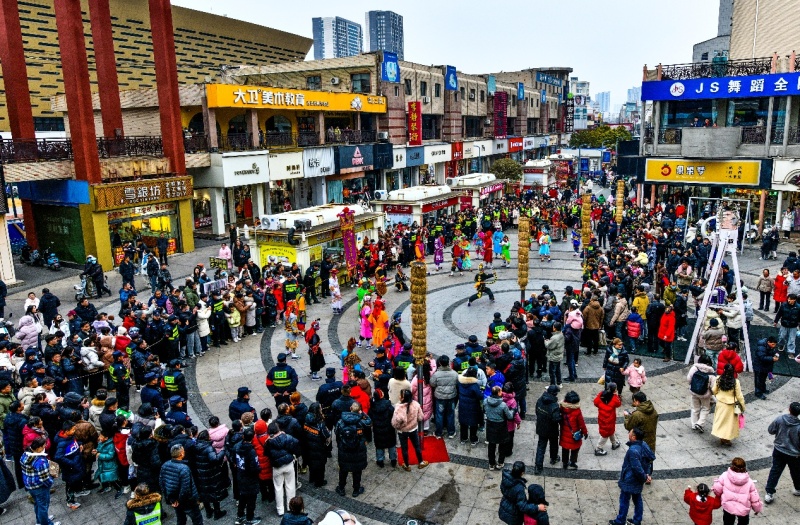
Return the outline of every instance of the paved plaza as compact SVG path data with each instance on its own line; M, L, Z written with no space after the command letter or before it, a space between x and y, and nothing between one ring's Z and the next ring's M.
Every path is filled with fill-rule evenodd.
M744 457L762 495L771 461L772 440L765 430L770 421L797 399L800 380L776 376L767 401L754 400L752 374L746 372L741 378L747 402L747 425L731 448L720 447L711 435L692 432L689 423L690 395L685 377L688 370L682 363L663 363L660 358L643 358L649 380L644 389L660 414L654 482L644 489L645 515L643 523L665 525L689 523L687 506L683 502L683 489L701 482L711 484L735 456ZM323 490L312 487L302 475L300 494L304 496L308 513L315 522L332 508L345 508L356 514L362 523L401 525L413 519L419 523L488 525L498 522L500 472L488 471L487 448L482 441L475 447L462 445L456 440L446 440L451 462L434 464L424 470L378 469L374 463L374 447L368 446L371 462L362 479L367 492L358 498L340 497L334 491L337 472L335 456L327 465L328 484ZM547 465L541 477L529 472L527 480L544 486L552 524L587 525L604 524L616 515L619 490L616 483L626 446L599 458L592 453L598 439L597 412L591 402L600 387L596 382L601 373L601 356L580 356L578 383L564 383L564 392L573 388L579 395L590 434L578 458L579 470L567 471ZM228 406L238 387L245 385L252 389L251 402L256 409L275 406L265 387L265 374L284 347L284 332L278 328L208 353L189 367L190 415L201 428L212 413L226 421ZM497 270L497 282L491 286L497 298L493 305L485 296L468 308L465 299L472 293L474 273L451 277L443 270L428 277L428 349L436 355L453 355L455 345L476 333L481 341L495 310L505 315L520 293L516 280L516 254L512 249L512 268ZM344 314L334 317L326 303L309 307L309 318L321 317L322 346L329 366L339 367L338 355L348 338L357 334L358 322L354 289L344 289ZM113 493L82 498L83 507L69 512L64 504L64 487L59 481L51 510L64 525L121 524L124 517L124 500L114 500ZM580 285L580 262L571 253L571 243L553 244L553 261L545 264L533 255L527 295L547 283L560 297L565 285ZM756 524L783 524L796 522L800 499L791 495L791 483L787 471L779 483L776 501L751 521ZM514 454L507 462L521 460L532 466L535 451L533 405L547 384L533 381L528 388L529 417L516 432ZM33 510L20 490L8 502L9 512L1 519L3 525L33 525ZM189 274L195 263L216 254L216 245L208 245L194 253L171 258L171 267L176 283ZM773 275L779 265L758 260L758 251L747 249L739 262L745 284L753 289L762 268L769 267ZM311 380L305 348L301 345L301 359L291 363L300 375L300 390L308 402L313 401L320 382ZM409 294L389 289L386 299L388 312L402 311L404 333L411 334ZM48 283L52 291L62 298L62 309L73 302L69 292L75 278ZM8 301L12 311L19 310L30 285L12 289ZM268 523L280 523L273 505L259 504L256 512ZM229 497L224 506L229 512L223 523L233 523L233 500ZM117 301L96 301L99 310L101 305L116 313ZM758 311L755 324L771 324L770 318ZM372 359L372 352L361 349L359 354L364 364ZM119 289L119 275L109 274L113 290ZM622 408L631 408L630 392L625 391ZM625 431L618 423L617 436L624 439ZM795 246L783 244L782 256ZM719 510L715 522L722 522Z

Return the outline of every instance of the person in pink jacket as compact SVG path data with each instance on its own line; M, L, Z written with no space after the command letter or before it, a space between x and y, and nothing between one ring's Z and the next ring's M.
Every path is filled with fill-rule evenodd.
M721 499L723 511L723 524L732 525L736 522L740 525L748 525L751 508L757 514L762 511L763 504L759 496L757 488L747 472L746 463L744 459L737 457L732 460L730 468L714 482L713 491Z
M423 378L422 385L423 401L422 405L423 417L423 428L425 435L429 435L430 423L433 413L433 394L430 386L431 368L429 363L425 362L423 366ZM419 400L419 378L415 375L411 381L411 388L413 399Z
M645 368L643 366L640 358L635 358L632 364L627 367L628 368L621 372L626 376L630 390L633 394L637 393L646 382L647 381Z
M504 445L505 449L504 457L509 457L513 455L513 450L515 430L519 428L521 421L515 396L514 388L512 382L507 382L503 385L502 398L510 410L514 412L514 418L507 421L507 425L509 436L509 441Z

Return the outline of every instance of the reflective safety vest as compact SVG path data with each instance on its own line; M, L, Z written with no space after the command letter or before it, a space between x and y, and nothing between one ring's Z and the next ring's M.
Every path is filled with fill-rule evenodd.
M224 302L221 300L219 300L213 303L213 312L216 313L220 313L222 312L224 307Z
M175 381L175 372L169 372L163 378L166 390L170 392L178 392L178 386Z
M161 525L161 509L160 502L155 504L155 505L152 511L148 513L142 514L138 513L134 510L135 522L136 525Z
M461 356L457 355L453 360L454 366L454 370L459 373L464 371L469 368L469 359L467 355Z
M118 383L126 380L130 378L130 372L122 363L118 363L109 367L108 372L112 381Z
M277 388L285 388L291 386L291 380L290 375L287 369L280 370L276 370L273 374L273 385Z
M507 331L507 327L502 323L492 323L492 333L493 337L495 340L499 340L499 336L501 332L506 331Z
M287 295L288 296L292 294L296 295L297 289L297 284L293 282L287 282L285 285L285 291Z
M179 337L179 330L178 325L174 325L172 331L172 332L167 334L167 339L170 341L174 341L178 339Z

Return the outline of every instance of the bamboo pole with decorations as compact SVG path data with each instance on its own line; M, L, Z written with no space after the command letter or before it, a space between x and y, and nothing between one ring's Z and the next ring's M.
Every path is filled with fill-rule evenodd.
M625 183L623 179L619 179L617 183L616 200L616 215L615 219L617 223L621 226L623 220L624 212L624 201Z
M413 261L411 265L411 279L410 296L412 317L411 322L411 340L413 347L413 353L418 377L423 378L423 367L427 352L427 267L425 263L420 261ZM422 424L419 428L421 449L424 448L423 431ZM419 405L424 405L423 389L419 388ZM423 458L417 458L421 462Z
M583 263L584 269L586 266L588 257L587 248L591 241L592 230L591 229L591 200L592 194L591 190L587 190L582 199L581 224L582 228L581 233L581 238L583 246L583 254L584 258Z
M526 216L519 217L518 238L518 284L520 288L521 300L523 303L526 299L525 294L528 283L529 263L529 251L531 243L529 218Z

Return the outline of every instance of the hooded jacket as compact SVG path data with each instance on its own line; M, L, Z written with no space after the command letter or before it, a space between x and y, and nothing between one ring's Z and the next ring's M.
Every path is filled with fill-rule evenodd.
M598 301L592 300L589 304L583 311L584 323L584 327L589 330L600 330L603 326L604 312L603 308Z
M26 350L29 348L36 348L38 341L38 336L41 331L41 327L38 326L30 315L26 315L21 318L15 336L19 339L21 347Z
M656 435L658 420L658 414L650 400L640 403L634 412L625 418L624 426L626 430L630 430L636 427L640 427L645 433L643 441L647 443L651 451L655 453L656 447Z
M504 470L502 474L502 479L500 487L502 497L499 508L498 516L501 521L509 525L522 525L525 513L532 514L538 511L538 504L528 503L527 498L526 484L527 482L525 478L514 478L509 470Z
M483 393L478 383L478 379L462 375L458 375L458 418L459 424L467 426L477 426L482 422L481 413L481 404L483 400Z
M137 525L136 514L144 515L153 512L157 504L161 503L161 495L156 492L151 492L142 497L134 496L134 498L126 502L126 509L127 507L126 517L123 525Z
M564 335L560 332L552 333L550 339L546 340L545 344L547 351L547 360L550 362L560 362L564 356L565 346Z
M562 417L559 405L558 400L555 396L546 391L536 402L536 434L543 437L549 436L554 434L558 435L560 424Z
M751 509L756 512L760 512L763 508L763 504L760 499L757 488L747 472L739 473L729 469L725 472L713 483L713 490L716 495L720 497L723 510L736 516L744 516L749 515Z
M711 395L711 391L715 383L716 379L715 370L710 366L705 364L699 363L695 363L690 370L687 376L687 380L691 385L692 378L696 372L700 371L709 375L709 379L708 390L706 394L698 397L705 399L710 399ZM692 395L698 395L693 393L692 393Z
M775 450L787 455L797 458L800 454L800 418L789 414L784 414L779 416L769 425L768 430L769 434L775 436L774 443Z
M594 398L594 404L598 409L598 417L599 433L601 437L609 437L614 434L616 426L617 410L622 404L619 396L615 393L609 403L605 403L601 398L602 392Z
M430 385L434 390L434 395L437 400L453 399L457 399L459 377L457 372L448 367L439 368L431 377Z
M630 441L626 444L628 446L621 470L618 485L622 491L640 495L648 474L649 466L656 458L654 454L645 441Z
M580 431L584 438L588 436L588 431L579 404L575 404L563 402L560 404L562 416L561 425L561 432L559 444L563 449L574 450L580 449L582 445L582 440L576 441L573 436L573 432Z
M697 525L712 525L713 519L712 514L714 510L720 508L721 502L719 498L708 494L704 502L691 488L687 488L684 493L684 502L689 505L689 516L693 523Z

